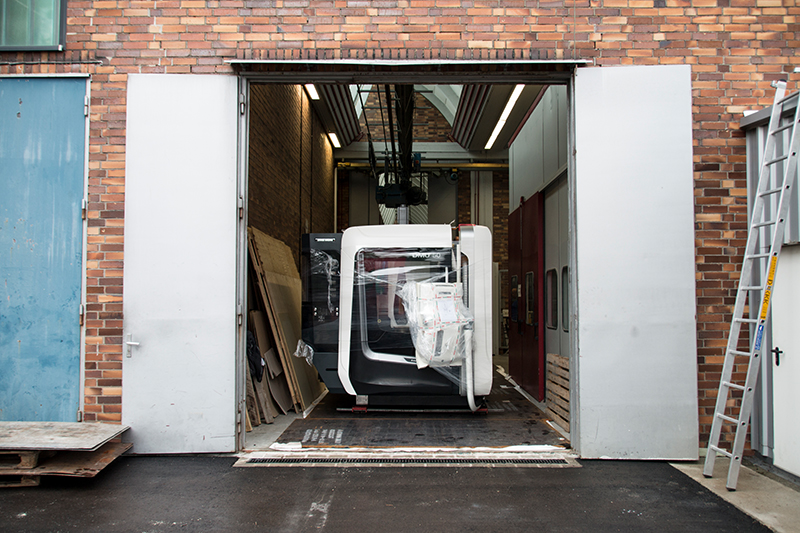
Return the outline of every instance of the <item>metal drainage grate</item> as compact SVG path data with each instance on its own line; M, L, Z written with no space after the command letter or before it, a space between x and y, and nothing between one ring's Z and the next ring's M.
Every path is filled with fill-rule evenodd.
M462 458L342 458L251 458L246 463L251 464L292 465L303 464L373 464L428 465L471 465L475 464L482 465L569 465L565 459L526 458L506 459L476 458L472 459Z

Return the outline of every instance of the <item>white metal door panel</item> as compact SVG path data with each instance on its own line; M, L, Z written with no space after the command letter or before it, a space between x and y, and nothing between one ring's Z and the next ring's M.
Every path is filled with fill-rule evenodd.
M800 389L797 385L800 381L800 336L797 325L800 314L800 246L788 246L782 250L776 277L772 308L773 345L781 350L778 365L774 354L764 354L772 360L773 392L774 438L773 465L800 477L800 419L797 408L800 403Z
M582 456L639 459L695 459L698 453L697 368L694 265L694 215L692 149L691 72L689 65L577 69L575 84L575 204L578 349L575 367L578 371L579 432L572 434Z
M126 170L124 301L124 340L139 344L127 346L123 357L122 422L132 428L128 434L136 453L222 452L236 450L235 388L237 192L237 81L235 77L149 74L128 76Z

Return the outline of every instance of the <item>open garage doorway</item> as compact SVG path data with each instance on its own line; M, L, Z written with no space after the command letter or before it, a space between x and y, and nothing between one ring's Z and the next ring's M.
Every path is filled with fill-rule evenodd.
M302 441L307 445L338 444L364 445L453 446L569 445L568 422L554 423L543 394L530 393L528 376L509 365L509 336L512 325L509 251L510 190L524 191L549 184L556 176L544 177L551 164L539 162L540 172L529 166L525 153L539 153L555 145L561 175L566 172L567 88L564 75L529 83L443 84L419 83L304 83L292 84L263 83L261 77L246 80L248 225L284 243L291 250L295 268L303 270L301 240L304 233L337 233L354 226L408 224L482 225L488 227L492 235L491 366L495 374L491 394L484 396L482 405L489 414L443 413L441 409L394 409L356 418L342 412L357 405L355 396L333 394L323 399L306 421L297 421L279 437L279 442ZM277 417L274 426L262 415L262 425L245 434L244 449L258 449L269 443L297 414ZM248 318L264 309L256 287L248 281ZM405 156L399 166L412 168L408 187L401 185L390 170ZM524 368L543 374L547 371L534 358ZM512 147L518 138L515 175L512 179ZM403 117L402 99L411 104L407 117ZM414 430L398 431L397 425L415 424ZM539 286L544 288L544 272L538 269ZM565 404L569 403L568 378L561 381L566 385ZM544 292L534 297L543 302Z

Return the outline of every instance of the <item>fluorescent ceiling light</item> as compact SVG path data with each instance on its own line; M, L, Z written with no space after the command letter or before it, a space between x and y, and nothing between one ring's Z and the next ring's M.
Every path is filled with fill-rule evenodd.
M526 85L517 85L513 91L496 125L490 137L485 146L486 151L487 150L491 149L498 136L505 124L514 106Z
M336 134L332 132L331 131L328 135L331 142L335 148L341 148L341 145L338 138Z
M313 86L315 85L310 83L305 85L306 90L308 93L309 97L313 100L319 100L320 98L315 86Z

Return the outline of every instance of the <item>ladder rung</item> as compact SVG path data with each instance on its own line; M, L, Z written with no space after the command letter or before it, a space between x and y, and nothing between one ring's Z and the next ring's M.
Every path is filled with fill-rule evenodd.
M779 162L786 160L789 156L790 155L786 154L765 162L764 165L772 165Z
M748 255L747 254L746 259L757 259L766 258L770 256L770 253L758 253L760 254L756 254Z
M709 448L714 451L718 453L722 454L730 458L732 458L733 454L732 453L717 446L713 445L709 445Z
M750 352L744 352L736 350L731 350L727 353L740 356L745 356L749 357L751 356Z
M785 131L792 128L794 125L793 121L788 123L782 126L777 127L772 133L772 135Z
M794 93L790 93L789 95L784 96L784 98L775 104L773 105L781 105L789 101L790 99L795 98L800 94L800 91L795 91Z
M753 324L756 324L760 321L757 319L752 319L738 318L734 320L737 322Z
M762 227L776 224L777 220L770 220L768 221L764 221L753 224L752 227Z
M738 390L743 391L745 390L745 386L740 385L733 383L725 381L724 380L721 384L730 388Z
M783 187L778 187L780 188L777 188L766 190L760 193L759 194L760 197L766 196L782 192L783 191Z
M738 419L719 413L717 413L716 416L730 423L738 425L739 421Z
M742 290L762 290L763 288L763 286L740 286L739 289Z

